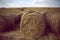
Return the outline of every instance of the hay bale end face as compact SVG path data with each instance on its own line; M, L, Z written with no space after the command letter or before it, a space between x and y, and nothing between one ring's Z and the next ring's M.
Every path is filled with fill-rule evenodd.
M51 28L51 32L57 34L59 34L60 32L60 13L49 13L45 14L45 17L49 25L50 26L47 26Z
M5 15L4 14L0 14L0 32L5 32L14 30L18 28L18 26L21 27L17 24L20 24L20 17L19 16L14 14L13 16L13 14L9 14Z
M5 17L0 14L0 31L4 30L2 29L4 26L4 24L2 23L4 23L4 19L2 18ZM3 25L2 25L2 24L3 24Z
M44 32L45 26L45 25L42 15L39 13L29 13L27 14L23 14L21 20L20 26L20 30L25 36L26 38L27 36L28 40L38 40Z

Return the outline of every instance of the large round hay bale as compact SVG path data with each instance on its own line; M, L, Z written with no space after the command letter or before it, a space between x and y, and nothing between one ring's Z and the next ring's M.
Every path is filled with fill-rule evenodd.
M18 24L20 23L20 17L19 16L14 14L15 15L11 14L6 15L4 14L0 14L0 32L2 32L14 30L17 28L18 28Z
M43 33L44 35L45 24L43 18L43 16L39 13L35 12L37 13L33 12L35 13L31 13L23 14L21 19L20 28L21 33L23 33L27 39L25 40L38 40L42 35Z
M4 30L1 28L4 26L3 22L4 24L4 20L3 17L5 17L0 14L0 31ZM2 24L3 24L3 25L2 26Z
M47 24L49 28L50 28L52 33L59 34L60 32L60 13L46 13L44 17L45 17L47 22L49 22Z

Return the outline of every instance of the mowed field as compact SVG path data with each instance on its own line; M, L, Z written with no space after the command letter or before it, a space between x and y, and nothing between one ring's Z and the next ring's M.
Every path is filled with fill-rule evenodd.
M42 12L42 13L49 12L49 13L60 13L60 8L0 8L0 14L2 13L3 14L7 15L7 14L17 14L18 15L23 13L28 13L30 11ZM25 40L23 34L20 32L20 27L17 28L17 30L13 30L9 32L3 32L3 33L0 33L0 40ZM53 39L51 39L52 36L55 36L54 34L50 34L50 38L48 38L44 40L53 40ZM60 39L56 39L56 40L60 40ZM47 35L46 37L48 37ZM53 35L51 36L51 35Z
M0 8L0 13L7 13L5 14L12 13L17 14L22 12L26 13L30 11L31 10L41 12L60 12L60 8Z

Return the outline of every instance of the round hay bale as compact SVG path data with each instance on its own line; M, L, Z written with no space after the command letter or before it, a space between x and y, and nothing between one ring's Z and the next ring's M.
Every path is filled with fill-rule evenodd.
M0 13L0 32L5 29L2 29L4 26L3 22L4 24L4 15L3 17ZM3 25L2 26L2 24L3 24Z
M14 14L15 15L11 14L5 15L4 14L0 14L0 32L5 32L17 29L18 27L19 26L20 27L18 24L20 24L20 17L19 16Z
M42 35L43 33L44 35L45 24L43 18L43 16L39 13L26 13L28 14L23 14L21 19L20 28L21 33L23 33L27 39L28 40L38 40Z
M49 22L47 24L49 28L50 28L52 33L59 34L60 32L60 13L46 13L44 17L45 17L47 22Z

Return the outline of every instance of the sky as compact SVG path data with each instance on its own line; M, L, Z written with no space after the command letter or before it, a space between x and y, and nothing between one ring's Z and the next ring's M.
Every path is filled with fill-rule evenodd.
M60 7L60 0L0 0L0 8L3 7L7 8L12 7Z

